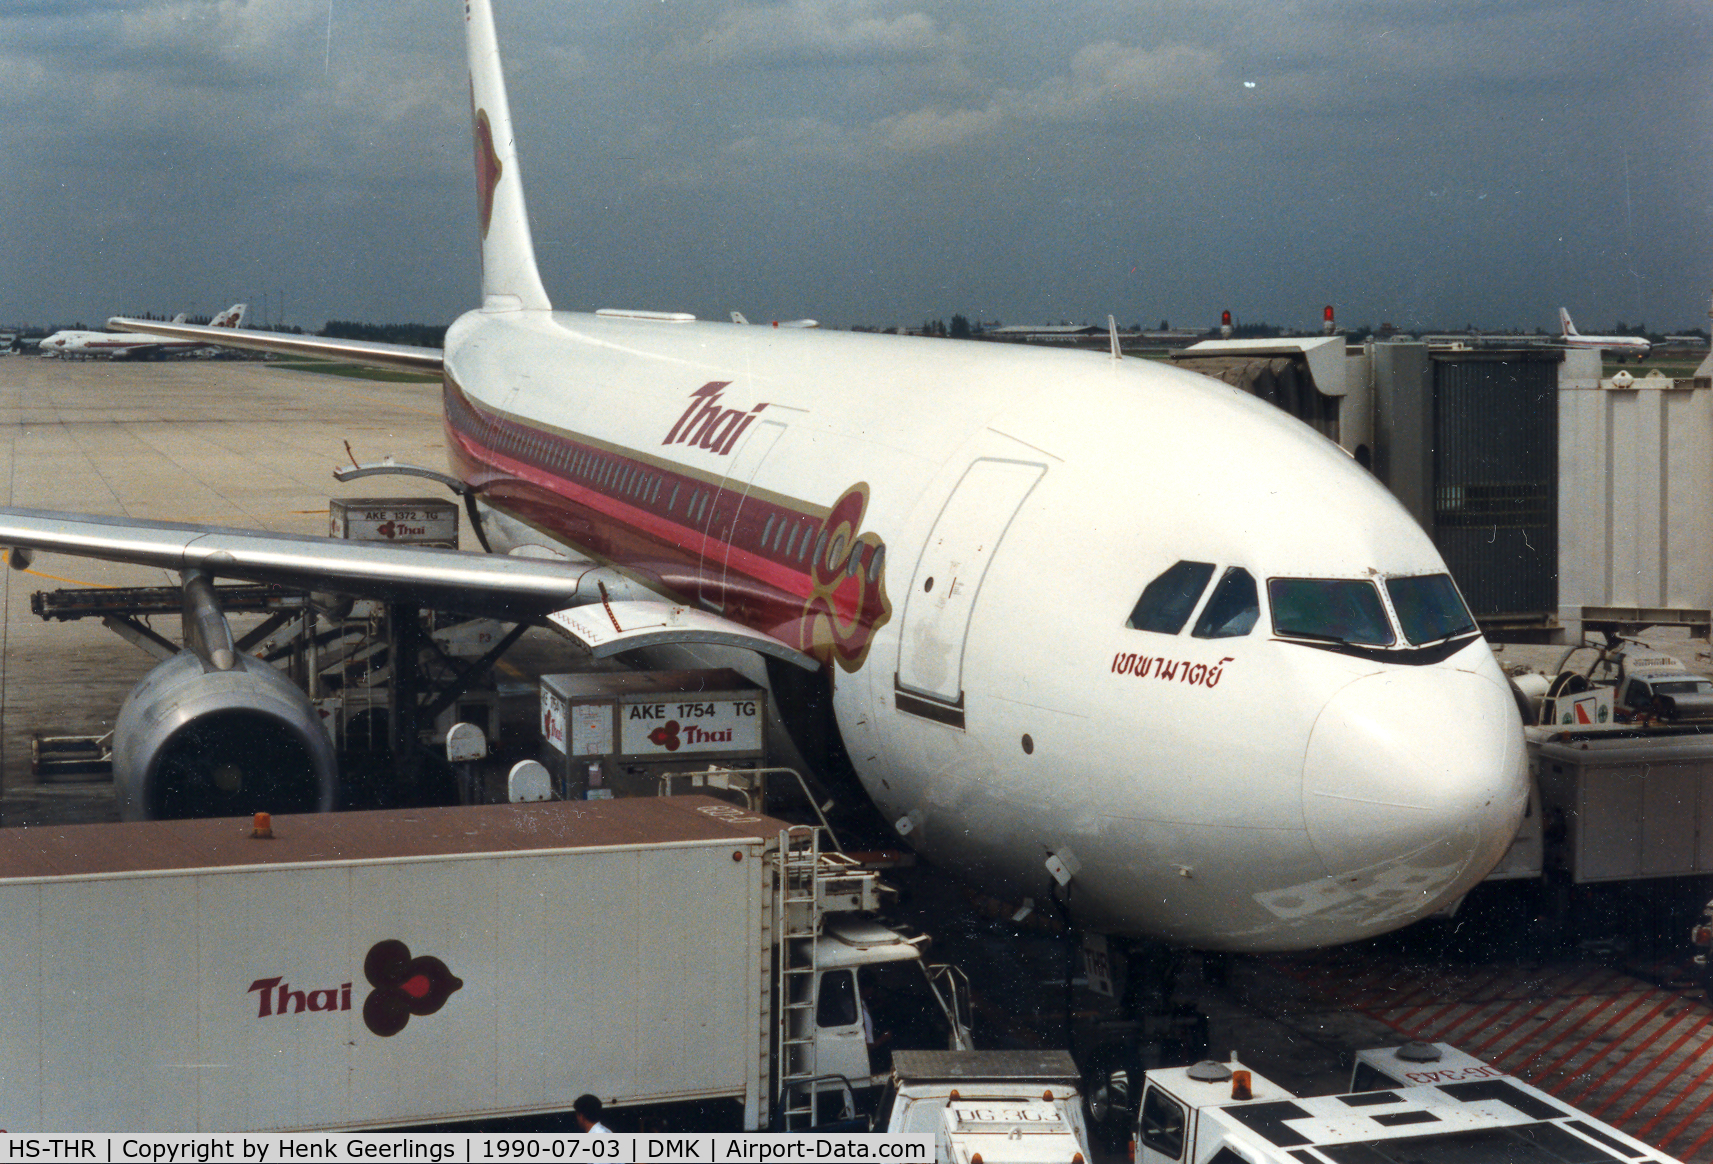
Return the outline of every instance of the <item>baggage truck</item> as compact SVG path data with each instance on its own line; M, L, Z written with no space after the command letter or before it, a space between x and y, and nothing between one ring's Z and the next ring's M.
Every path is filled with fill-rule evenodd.
M925 966L922 939L888 929L870 916L882 897L875 875L819 847L820 834L706 796L286 816L272 820L206 819L0 830L0 1126L16 1132L357 1130L564 1113L583 1092L668 1126L743 1129L811 1127L828 1091L860 1095L872 1085L857 975L899 970L915 978L918 1018L944 1022L928 1045L968 1047L962 991L952 970ZM901 986L889 1000L898 1014L908 1001Z
M1132 1147L1136 1164L1522 1164L1678 1164L1665 1154L1526 1083L1445 1044L1413 1043L1358 1052L1349 1093L1303 1098L1237 1064L1206 1061L1190 1067L1148 1071Z

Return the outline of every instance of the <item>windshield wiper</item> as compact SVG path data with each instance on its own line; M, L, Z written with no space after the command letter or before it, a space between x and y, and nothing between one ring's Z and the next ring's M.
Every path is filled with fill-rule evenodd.
M1479 628L1473 624L1469 624L1453 630L1437 638L1421 643L1412 645L1419 649L1434 646L1448 641L1460 635L1469 634L1479 634Z
M1286 630L1282 629L1277 632L1281 637L1296 638L1337 643L1344 645L1362 645L1344 637L1327 633L1302 630Z

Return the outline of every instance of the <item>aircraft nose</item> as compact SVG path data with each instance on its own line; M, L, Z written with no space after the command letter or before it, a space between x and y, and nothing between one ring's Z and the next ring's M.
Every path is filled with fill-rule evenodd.
M1423 913L1463 893L1491 870L1513 839L1527 798L1527 768L1521 727L1510 692L1488 677L1448 668L1421 668L1369 676L1340 689L1327 704L1311 733L1304 766L1304 814L1310 838L1331 876L1352 892L1394 909L1412 904Z

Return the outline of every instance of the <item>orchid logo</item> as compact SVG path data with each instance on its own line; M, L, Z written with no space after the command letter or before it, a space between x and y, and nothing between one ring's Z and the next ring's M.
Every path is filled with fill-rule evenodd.
M440 959L429 956L412 957L406 944L397 940L383 940L372 947L365 958L364 975L374 988L363 1004L363 1020L370 1031L379 1037L390 1037L402 1031L412 1016L426 1016L439 1010L453 993L463 986L462 980L454 976Z
M800 623L800 649L824 661L831 659L848 672L856 672L865 661L874 633L890 619L891 607L886 591L884 543L877 534L860 532L868 500L868 484L859 482L845 491L825 520L810 565L812 591L804 607Z

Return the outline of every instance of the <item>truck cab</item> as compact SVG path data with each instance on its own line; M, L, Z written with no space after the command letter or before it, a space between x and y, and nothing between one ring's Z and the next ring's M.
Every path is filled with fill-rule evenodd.
M839 1077L858 1090L884 1085L892 1053L902 1047L945 1049L968 1045L967 1034L942 1005L923 957L924 938L909 938L874 919L858 916L828 917L815 951L817 971L814 1014L815 1064L819 1074Z
M1359 1052L1349 1093L1304 1098L1237 1064L1212 1062L1147 1072L1133 1143L1136 1164L1442 1164L1617 1164L1621 1161L1668 1164L1673 1158L1485 1063L1444 1044L1415 1043Z
M1713 680L1690 672L1681 661L1671 656L1656 652L1629 649L1619 656L1620 667L1615 686L1615 708L1620 720L1646 716L1664 722L1713 720Z
M885 895L874 872L858 868L844 854L819 852L818 834L809 829L810 843L805 849L786 849L778 915L776 1054L778 1103L773 1125L781 1131L799 1131L867 1120L879 1087L887 1082L891 1056L901 1048L969 1050L968 983L955 967L925 961L928 937L893 928L875 917Z
M936 1137L935 1164L1085 1164L1091 1157L1079 1090L1079 1073L1068 1052L1058 1051L899 1051L894 1054L885 1092L876 1119L875 1130L891 1133L931 1133Z

